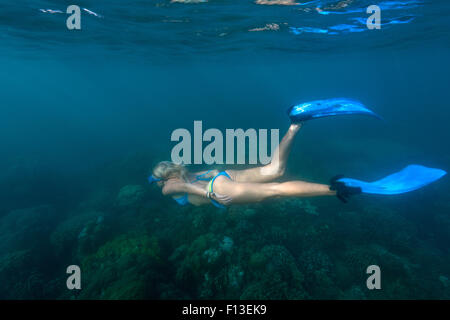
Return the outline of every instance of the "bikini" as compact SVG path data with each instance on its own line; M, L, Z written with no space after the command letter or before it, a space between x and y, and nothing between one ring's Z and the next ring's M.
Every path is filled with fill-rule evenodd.
M219 173L212 178L201 178L204 176L208 174L208 173L213 170L208 170L208 171L200 175L195 176L197 177L190 183L201 180L204 181L209 181L209 182L207 186L208 191L212 193L213 191L213 184L216 178L220 176L225 176L231 180L231 177L224 171L219 172ZM173 197L173 198L178 204L183 206L189 204L188 198L188 194L186 192L183 196L179 197ZM213 205L217 207L222 209L226 208L225 206L212 199L210 199Z

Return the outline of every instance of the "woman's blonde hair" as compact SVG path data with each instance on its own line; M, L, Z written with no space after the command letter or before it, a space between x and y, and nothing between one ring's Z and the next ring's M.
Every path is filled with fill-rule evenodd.
M172 162L168 161L161 161L163 162L159 162L153 169L153 173L152 171L154 177L159 179L166 180L172 177L175 177L183 180L186 181L188 180L188 172L186 168L182 165L176 164Z

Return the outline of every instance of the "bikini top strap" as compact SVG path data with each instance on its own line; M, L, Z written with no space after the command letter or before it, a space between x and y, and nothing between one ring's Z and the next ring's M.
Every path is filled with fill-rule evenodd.
M206 172L200 175L197 175L195 179L195 180L192 181L192 182L200 180L204 181L208 181L212 179L213 178L201 178L206 175L212 171L212 170L213 169L209 170Z

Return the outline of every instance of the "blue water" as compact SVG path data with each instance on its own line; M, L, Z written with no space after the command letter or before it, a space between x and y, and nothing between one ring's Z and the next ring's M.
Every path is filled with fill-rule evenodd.
M18 1L0 4L0 77L1 98L0 138L2 151L0 168L0 298L7 299L198 299L243 298L258 299L450 299L450 212L448 176L416 192L389 197L361 195L345 205L334 199L285 200L233 208L221 215L212 207L181 207L146 184L147 173L156 162L169 159L174 143L170 141L171 132L179 127L193 130L194 120L202 120L205 128L279 128L282 135L289 125L286 111L290 106L306 101L339 97L359 100L386 121L360 117L327 118L308 122L294 144L285 178L327 183L337 173L373 182L412 163L449 170L449 122L450 26L448 1L313 1L304 5L259 4L252 1L211 0L199 3L160 1L78 1L78 6L90 10L81 12L81 30L67 30L65 10L73 1ZM80 265L83 275L83 291L66 290L66 266ZM381 265L383 290L367 290L365 269L371 264ZM367 6L374 4L381 6L381 30L369 30L365 25ZM131 203L123 204L119 194L125 189L135 192Z

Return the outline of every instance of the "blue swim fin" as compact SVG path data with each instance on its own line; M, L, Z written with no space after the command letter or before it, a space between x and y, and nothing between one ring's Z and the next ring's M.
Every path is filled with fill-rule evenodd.
M416 190L429 184L437 180L446 175L446 171L439 169L429 168L419 165L410 165L396 173L389 175L382 179L372 182L367 182L359 180L347 178L341 178L337 180L344 183L347 187L357 187L361 188L362 193L389 195L400 194Z
M298 122L318 118L339 115L359 114L372 116L381 119L381 117L367 108L360 102L355 100L343 98L332 98L334 99L318 100L303 103L293 106L288 109L288 114L292 122Z

